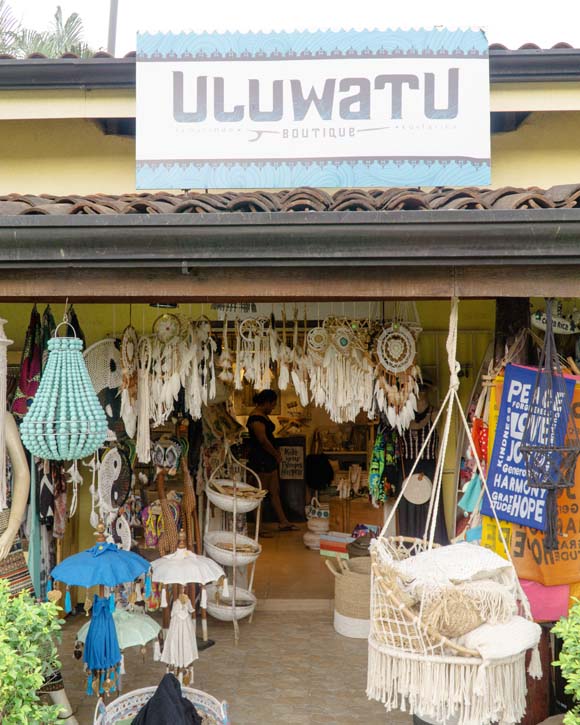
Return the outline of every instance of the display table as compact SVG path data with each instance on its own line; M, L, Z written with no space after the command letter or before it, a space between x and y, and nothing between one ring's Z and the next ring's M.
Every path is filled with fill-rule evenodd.
M384 522L383 505L378 508L374 508L366 496L347 499L334 498L329 501L330 510L329 523L330 531L337 531L349 533L354 529L357 524L368 524L382 527Z

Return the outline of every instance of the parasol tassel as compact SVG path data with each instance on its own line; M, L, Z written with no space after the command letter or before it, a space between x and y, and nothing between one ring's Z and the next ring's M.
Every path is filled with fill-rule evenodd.
M224 598L228 599L230 595L229 590L228 580L226 576L223 579L223 589L222 593Z
M114 613L115 609L115 597L114 593L111 593L109 597L109 609L111 613Z
M69 588L67 587L66 591L65 600L65 613L67 614L71 613L72 609L72 606L70 592Z
M160 644L158 639L157 638L154 645L153 660L156 661L160 661L161 657L161 649Z
M152 594L152 588L151 577L150 573L148 573L145 580L145 597L146 599L150 599Z
M124 655L122 655L121 658L119 673L119 675L123 675L126 674L125 665Z
M140 602L143 601L143 597L142 590L140 582L137 582L135 588L136 602Z
M52 584L52 580L49 576L47 583L46 590L47 594L52 591L53 586ZM48 601L48 597L47 595L47 599Z
M161 601L161 608L166 608L168 605L167 595L165 586L162 588Z
M89 696L93 694L93 675L91 671L88 676L86 694L89 695Z

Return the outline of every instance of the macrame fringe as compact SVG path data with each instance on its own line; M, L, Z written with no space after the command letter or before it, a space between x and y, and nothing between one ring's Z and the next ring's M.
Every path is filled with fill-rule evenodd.
M541 679L543 673L541 659L538 646L533 648L530 661L528 668L528 673L532 679Z
M154 648L153 657L154 661L160 661L161 657L161 647L158 639L156 639L154 644Z
M525 652L505 663L483 665L476 659L474 664L462 663L460 658L430 657L422 658L405 653L387 652L370 639L367 682L367 697L383 703L388 712L398 709L444 722L457 716L459 725L490 725L497 722L516 723L523 717L526 707L526 685Z

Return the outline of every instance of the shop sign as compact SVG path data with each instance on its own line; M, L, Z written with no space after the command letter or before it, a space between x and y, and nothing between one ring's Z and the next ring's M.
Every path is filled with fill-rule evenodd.
M526 426L537 375L537 370L508 364L506 368L501 405L487 479L489 493L499 519L512 522L538 530L544 531L546 526L546 504L547 490L529 486L525 461L520 449L521 442ZM563 405L555 411L541 400L535 401L532 423L536 428L532 432L533 439L547 446L562 446L567 424L567 408ZM482 514L492 515L490 501L486 495L482 505ZM566 384L570 401L574 393L574 379L567 379Z
M426 30L197 34L138 34L137 51L137 188L274 188L306 185L324 187L438 185L485 185L490 183L489 77L487 40L481 30Z

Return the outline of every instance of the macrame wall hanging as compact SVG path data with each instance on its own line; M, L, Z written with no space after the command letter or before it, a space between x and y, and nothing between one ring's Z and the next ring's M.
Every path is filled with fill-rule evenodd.
M227 385L232 384L234 379L233 366L233 360L229 346L228 333L228 319L227 314L224 317L222 331L222 351L219 360L219 367L221 371L218 377L221 381Z
M552 314L553 308L552 300L546 300L546 331L534 387L530 399L530 405L520 447L520 451L525 461L528 483L532 487L546 490L546 527L544 535L544 545L547 551L558 550L558 497L560 492L574 485L577 461L580 454L580 440L572 407L573 383L563 375L555 342Z
M71 461L91 455L105 440L107 433L107 420L91 382L82 354L83 341L76 337L56 337L60 326L65 325L72 327L66 320L55 329L55 336L48 342L49 358L39 387L32 404L21 425L20 431L23 443L34 456L51 460Z
M292 365L291 372L291 380L302 407L306 407L309 402L308 361L306 351L307 319L304 322L304 339L302 344L300 344L299 335L299 324L297 312L295 309L294 319L293 338L293 346L291 360ZM304 313L306 319L306 309Z
M0 318L0 414L2 417L0 421L0 511L6 510L7 506L6 453L6 431L5 419L7 407L7 374L8 370L7 363L7 346L13 342L6 338L4 327L7 321Z

